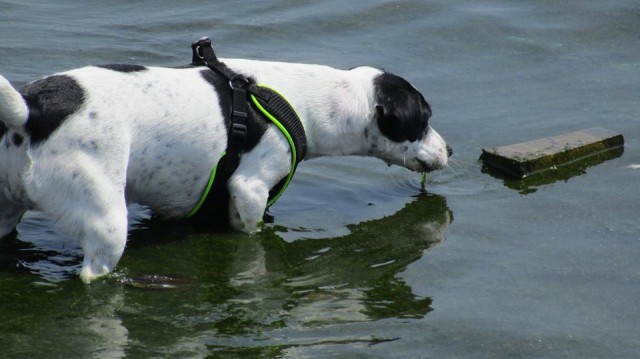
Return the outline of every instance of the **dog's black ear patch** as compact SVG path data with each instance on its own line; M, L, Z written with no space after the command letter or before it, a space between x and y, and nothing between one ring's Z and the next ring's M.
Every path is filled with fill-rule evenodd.
M84 91L76 81L71 77L67 75L55 75L34 82L26 85L21 91L21 93L26 102L29 109L29 116L24 128L30 136L31 145L36 145L44 141L71 115L76 112L82 107L85 97Z
M394 142L415 141L424 137L428 128L428 121L431 114L431 110L429 105L419 91L412 86L409 82L398 76L385 72L377 77L374 81L377 105L376 106L376 114L378 126L382 134Z
M145 71L149 68L140 65L124 64L107 64L105 65L99 65L95 67L97 67L111 70L124 73L129 73Z

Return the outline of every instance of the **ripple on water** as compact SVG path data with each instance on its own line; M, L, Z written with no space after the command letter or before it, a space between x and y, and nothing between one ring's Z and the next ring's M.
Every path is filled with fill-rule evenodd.
M381 161L372 158L351 157L323 158L302 163L299 167L296 177L283 197L269 210L274 216L277 224L288 229L279 233L287 241L301 238L324 238L344 236L350 233L347 226L391 215L401 209L417 195L421 193L421 175L397 166L388 167Z

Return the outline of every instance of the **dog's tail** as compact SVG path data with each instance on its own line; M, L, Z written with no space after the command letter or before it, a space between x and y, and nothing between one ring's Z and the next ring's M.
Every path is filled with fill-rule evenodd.
M4 123L8 127L14 129L22 128L27 121L29 113L28 107L22 96L4 77L0 75L0 121Z

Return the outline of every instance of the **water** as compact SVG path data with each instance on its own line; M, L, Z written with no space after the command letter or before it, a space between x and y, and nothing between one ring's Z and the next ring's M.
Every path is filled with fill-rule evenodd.
M276 222L257 237L207 233L182 225L136 225L116 275L86 287L76 278L81 254L75 244L53 233L47 219L33 213L22 222L18 236L0 241L0 352L2 357L200 357L213 356L296 357L634 357L640 349L638 300L640 296L640 127L637 120L640 113L640 7L636 1L375 1L361 2L325 1L181 2L121 1L105 2L55 1L0 1L0 72L18 86L48 74L83 65L120 62L172 66L190 61L190 42L204 35L212 37L221 56L318 63L344 68L365 64L383 67L407 78L423 91L435 111L432 125L449 141L455 152L449 169L428 176L425 193L420 190L420 176L373 159L333 158L303 162L289 190L272 210ZM515 183L484 173L477 159L482 149L596 126L623 132L627 143L621 156L578 169L556 181ZM174 277L177 288L165 290L130 286L127 280L155 275ZM144 210L134 209L133 218L145 217Z

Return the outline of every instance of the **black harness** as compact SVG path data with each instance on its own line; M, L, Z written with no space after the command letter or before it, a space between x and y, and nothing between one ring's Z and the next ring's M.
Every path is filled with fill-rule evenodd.
M256 84L254 80L232 70L217 58L212 48L211 41L205 37L192 44L192 66L206 66L214 72L228 80L232 101L230 115L227 120L228 138L227 149L212 172L209 183L196 207L187 216L197 220L219 220L229 224L229 192L227 186L228 181L239 165L241 155L247 150L247 135L251 124L261 120L276 125L286 137L291 147L292 163L290 173L285 177L270 191L267 208L273 204L282 194L288 185L300 161L305 157L307 144L305 132L301 122L295 111L284 97L274 90L268 87Z

